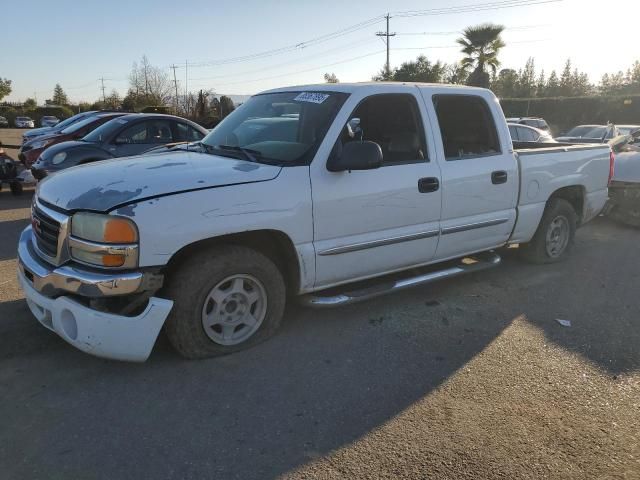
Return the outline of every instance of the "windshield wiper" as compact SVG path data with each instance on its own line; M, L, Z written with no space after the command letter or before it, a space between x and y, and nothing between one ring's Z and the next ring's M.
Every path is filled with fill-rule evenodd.
M255 156L261 157L262 155L260 151L244 148L239 146L225 145L216 145L214 148L222 150L226 150L230 151L239 152L243 154L246 160L248 160L254 163L259 163Z

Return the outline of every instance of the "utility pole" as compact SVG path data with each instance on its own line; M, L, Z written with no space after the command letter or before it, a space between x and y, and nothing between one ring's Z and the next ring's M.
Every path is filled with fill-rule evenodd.
M103 96L103 103L106 103L106 97L105 93L104 78L102 77L100 78L101 84L101 88Z
M175 90L175 113L178 114L178 88L176 74L176 66L175 64L170 67L173 69L174 82Z
M188 117L189 115L189 106L190 108L189 101L190 101L188 93L188 62L189 61L185 60L185 112Z
M386 63L385 67L387 76L391 75L390 74L390 37L396 36L396 32L390 33L389 30L389 24L390 16L388 13L385 17L386 21L386 32L376 32L376 36L380 37L384 37L386 38L385 42L386 46Z

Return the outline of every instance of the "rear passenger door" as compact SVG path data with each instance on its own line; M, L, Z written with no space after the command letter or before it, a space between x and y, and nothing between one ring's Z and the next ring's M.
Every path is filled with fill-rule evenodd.
M506 124L496 124L495 118L502 118L500 107L494 97L488 94L450 94L432 95L427 102L434 117L433 121L439 126L441 137L438 141L442 189L441 237L436 254L436 259L445 259L492 248L504 244L508 239L515 224L517 199L519 184L517 165Z

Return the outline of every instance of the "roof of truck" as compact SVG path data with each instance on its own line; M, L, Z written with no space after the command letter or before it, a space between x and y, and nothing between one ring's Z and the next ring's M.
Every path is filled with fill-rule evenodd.
M290 86L267 90L260 93L269 93L293 91L331 91L348 93L352 93L360 89L388 86L398 87L405 86L428 87L436 89L449 89L470 92L468 91L486 92L490 91L483 88L449 84L411 82L381 82L371 81L369 82L347 83L330 83L314 84Z

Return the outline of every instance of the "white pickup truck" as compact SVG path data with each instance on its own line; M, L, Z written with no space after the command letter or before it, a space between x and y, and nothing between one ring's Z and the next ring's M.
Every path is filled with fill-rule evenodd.
M302 86L272 90L253 96L212 131L201 143L177 147L165 153L104 161L69 169L41 182L34 198L31 225L23 231L19 244L19 278L29 306L39 321L78 349L102 357L134 361L146 361L163 325L173 346L185 357L198 358L228 353L256 344L274 333L281 322L287 296L297 296L310 307L342 305L417 284L497 265L501 259L492 249L518 243L527 259L548 264L567 256L577 227L595 217L605 205L612 164L608 145L550 146L521 150L513 144L499 103L491 91L465 87L419 84L373 83Z

